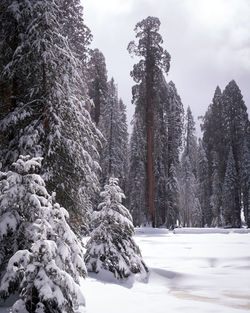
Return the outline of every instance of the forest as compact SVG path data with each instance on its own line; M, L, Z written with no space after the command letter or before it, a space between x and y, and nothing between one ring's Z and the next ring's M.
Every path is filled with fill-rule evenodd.
M191 106L185 110L174 82L167 80L171 58L160 32L160 21L157 17L149 16L134 25L134 36L128 44L128 54L135 56L137 61L131 69L130 75L134 82L131 95L135 110L132 122L132 133L128 133L126 105L120 97L115 78L108 79L108 71L104 54L97 48L91 48L92 33L84 22L83 9L79 0L2 0L0 4L0 298L8 299L12 293L20 295L13 305L13 312L18 313L80 312L85 303L79 284L81 277L86 277L88 271L97 273L103 269L111 272L118 280L139 273L147 276L148 268L142 258L140 250L133 237L135 227L163 228L171 230L184 227L250 228L250 123L245 102L239 86L235 80L230 80L223 91L214 81L215 91L205 113L200 119L202 134L201 138L196 138L196 127ZM85 248L81 241L82 236L91 236Z

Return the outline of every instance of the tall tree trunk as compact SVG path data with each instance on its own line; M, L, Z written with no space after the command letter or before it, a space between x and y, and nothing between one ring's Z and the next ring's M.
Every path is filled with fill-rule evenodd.
M146 121L147 143L147 180L148 202L149 212L153 227L155 227L155 205L154 201L155 195L155 187L154 164L154 119L153 96L153 85L152 83L153 79L151 74L152 70L150 67L150 62L147 62L146 90Z

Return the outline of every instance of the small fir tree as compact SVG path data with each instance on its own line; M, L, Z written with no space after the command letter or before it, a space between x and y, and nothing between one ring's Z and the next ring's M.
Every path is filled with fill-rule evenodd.
M134 241L132 237L134 230L132 218L129 212L121 203L123 198L125 197L118 185L118 178L109 178L109 185L105 185L104 190L100 195L104 198L103 202L99 204L100 211L94 212L94 219L97 225L96 229L92 232L91 237L87 244L87 250L85 256L85 260L88 271L98 273L103 270L112 272L117 279L124 279L132 274L141 273L146 274L148 270L144 262L143 262L139 248Z
M1 266L0 297L6 299L11 294L17 292L19 296L13 307L13 312L18 313L36 312L43 313L51 312L58 313L66 312L68 313L79 312L80 306L84 306L85 302L79 286L79 278L86 276L86 270L83 258L83 249L77 238L70 228L66 221L68 217L68 212L58 204L54 202L54 196L50 196L47 191L43 180L40 175L36 174L41 168L41 158L20 157L13 165L14 170L6 173L0 172L0 260Z

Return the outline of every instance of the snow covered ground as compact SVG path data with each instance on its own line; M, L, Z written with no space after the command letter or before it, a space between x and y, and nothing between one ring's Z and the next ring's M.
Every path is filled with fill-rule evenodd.
M190 313L239 313L250 312L250 234L248 229L242 233L231 232L221 233L216 229L204 232L190 229L175 230L175 233L160 229L137 229L135 238L141 249L145 261L150 269L150 273L147 282L129 280L119 284L109 275L100 277L93 275L82 281L83 292L86 298L87 305L86 309L87 313ZM10 312L0 308L1 313Z
M219 233L215 230L210 233L192 234L192 230L176 234L164 230L138 229L135 238L141 249L145 261L151 270L147 283L138 281L118 284L113 281L111 277L103 277L98 280L92 276L81 283L87 302L87 313L178 313L195 313L240 313L250 311L250 233Z

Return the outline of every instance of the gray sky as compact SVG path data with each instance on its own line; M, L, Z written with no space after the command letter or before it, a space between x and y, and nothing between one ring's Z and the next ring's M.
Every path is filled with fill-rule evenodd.
M235 79L241 90L249 113L250 109L250 0L83 0L85 24L91 29L94 39L91 47L100 49L105 57L109 77L113 76L118 85L119 95L127 106L129 123L134 111L134 107L131 103L131 87L134 83L129 73L137 60L131 58L127 51L127 46L130 41L135 39L134 27L136 23L149 16L157 16L161 22L160 32L164 41L163 46L171 55L171 65L167 80L173 80L176 86L185 108L189 105L195 117L203 115L211 101L217 84L223 89L230 80Z

